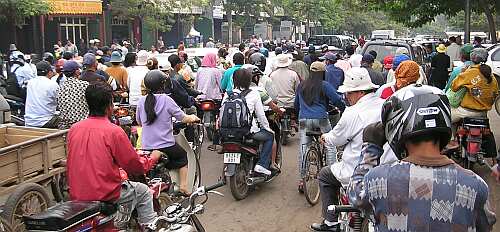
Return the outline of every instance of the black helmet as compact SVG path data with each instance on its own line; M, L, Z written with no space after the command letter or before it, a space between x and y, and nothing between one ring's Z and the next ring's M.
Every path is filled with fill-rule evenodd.
M276 47L275 50L275 55L278 55L283 53L283 51L281 47Z
M394 152L399 159L405 159L406 155L404 143L410 138L415 136L438 135L440 139L440 146L442 150L448 143L451 137L451 113L448 99L440 89L434 87L418 84L413 84L398 91L385 102L382 109L381 119L385 129L385 134L388 142Z
M250 64L254 65L261 69L262 71L265 70L266 64L266 60L265 56L261 53L256 52L258 53L253 53L249 58Z
M165 83L168 77L165 73L159 70L150 70L146 75L144 79L144 84L147 89L151 92L153 93L157 91L162 90L165 88Z
M252 73L252 77L254 77L259 76L259 77L263 75L263 72L259 69L260 68L254 65L249 65L245 68L248 70Z
M45 52L43 55L43 60L47 61L47 59L53 60L54 58L53 54L49 52Z

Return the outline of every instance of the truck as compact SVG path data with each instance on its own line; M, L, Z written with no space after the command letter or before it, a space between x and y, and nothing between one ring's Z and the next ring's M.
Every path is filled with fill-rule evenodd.
M373 33L372 34L371 39L382 39L387 40L394 39L395 37L395 31L393 30L375 30L371 32Z

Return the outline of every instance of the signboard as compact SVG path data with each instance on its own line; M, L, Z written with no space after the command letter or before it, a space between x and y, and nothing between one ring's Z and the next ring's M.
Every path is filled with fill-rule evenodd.
M102 14L102 0L49 0L48 2L51 7L50 14Z
M222 6L214 6L213 9L213 18L216 19L223 19L223 13L224 15L223 8Z

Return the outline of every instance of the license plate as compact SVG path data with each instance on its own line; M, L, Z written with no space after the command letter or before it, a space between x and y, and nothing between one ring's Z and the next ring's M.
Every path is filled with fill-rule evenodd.
M240 163L240 159L241 153L224 153L224 163L227 164L227 163L234 164L238 164Z

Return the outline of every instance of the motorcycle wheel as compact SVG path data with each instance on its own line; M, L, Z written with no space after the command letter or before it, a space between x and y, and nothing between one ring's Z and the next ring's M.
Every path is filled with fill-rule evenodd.
M319 202L320 194L318 176L322 166L321 164L319 151L313 146L311 146L306 153L303 162L305 162L304 167L306 174L303 179L304 187L304 194L308 203L312 206L316 205Z
M248 195L250 190L250 186L248 186L246 182L247 176L246 160L242 158L240 164L236 164L236 168L235 173L234 175L230 177L229 182L231 192L234 199L238 201L241 200L245 199Z
M283 161L283 158L282 147L281 143L277 143L276 154L275 162L279 169L281 169Z

